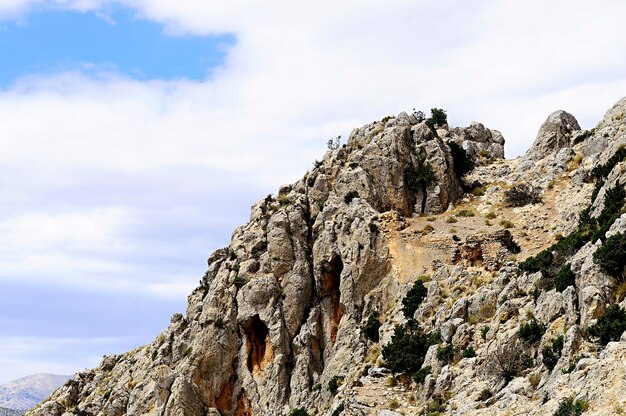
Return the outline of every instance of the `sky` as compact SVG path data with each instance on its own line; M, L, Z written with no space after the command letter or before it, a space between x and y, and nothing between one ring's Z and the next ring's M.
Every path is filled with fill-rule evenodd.
M446 108L451 125L464 126L475 120L504 133L507 157L520 156L530 146L541 123L555 110L563 109L575 115L584 129L593 127L611 105L626 94L626 3L618 0L492 1L341 0L312 2L169 0L0 0L0 383L37 372L68 374L97 365L104 354L120 353L151 341L168 325L171 314L185 311L186 298L206 270L206 259L212 251L228 244L233 227L246 222L251 205L283 184L297 180L325 153L327 140L340 134L345 138L354 127L404 111Z

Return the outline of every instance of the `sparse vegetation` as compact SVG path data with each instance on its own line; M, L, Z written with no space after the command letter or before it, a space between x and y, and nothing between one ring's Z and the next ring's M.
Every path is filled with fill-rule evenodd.
M532 357L527 353L522 345L515 341L509 343L502 345L492 354L490 362L495 373L503 379L507 383L517 376L521 375L523 371L533 366L533 362Z
M424 366L416 372L413 376L413 381L414 381L419 384L423 383L428 375L432 373L432 367L430 366Z
M493 211L488 212L485 216L485 218L490 219L495 219L496 217L496 213Z
M567 287L571 286L575 286L575 276L570 267L570 265L564 265L560 270L555 277L555 287L558 292L563 292Z
M540 195L540 190L527 183L522 183L513 186L512 188L505 190L504 194L505 198L505 202L512 207L519 207L524 206L530 204L534 204L542 202Z
M456 214L457 217L474 217L475 215L475 213L470 209L465 209L458 211Z
M300 407L301 408L297 408L291 411L289 415L292 416L309 416L307 411L304 408Z
M542 337L545 332L546 327L535 319L532 319L527 322L520 325L519 332L519 337L523 340L531 344L535 343L541 340Z
M626 280L624 268L626 264L626 235L619 233L608 238L600 248L593 254L594 262L600 265L603 270L620 281Z
M574 401L574 399L570 397L562 399L557 410L553 416L579 416L588 409L588 402L584 400L578 400Z
M413 321L406 325L396 327L393 335L391 341L383 347L384 365L394 372L413 374L421 368L424 358L429 347L438 342L432 334L427 334L420 329L417 323Z
M437 347L436 356L439 361L445 364L451 364L454 360L455 356L458 351L452 344L445 344L447 345Z
M472 189L471 194L477 197L484 196L486 191L485 192L485 188L480 186Z
M453 216L451 216L447 218L446 222L449 223L456 223L459 221Z
M403 311L404 315L408 318L412 318L415 312L427 294L427 290L423 283L422 279L418 279L414 284L405 297L402 302L403 306Z
M619 305L613 304L608 307L604 315L599 318L596 323L588 328L588 334L591 339L603 345L605 345L612 341L618 341L626 329L626 311L622 309Z
M334 375L329 381L328 385L328 389L332 395L336 395L338 391L338 389L343 383L345 379L343 376Z
M504 219L500 221L500 225L505 228L508 229L512 228L514 227L514 223L508 220Z
M464 349L463 349L461 354L463 358L471 358L476 357L476 353L473 347L470 346Z
M343 411L344 411L345 406L343 402L342 402L333 412L331 416L340 416Z
M481 336L483 340L486 340L487 333L489 332L490 328L489 326L484 326L481 330Z
M373 312L369 315L365 325L361 329L361 333L367 338L375 342L379 342L379 329L381 325L380 320L379 322L377 313Z
M564 340L562 335L558 337L553 339L550 346L545 346L542 350L542 362L551 372L556 365L561 355Z

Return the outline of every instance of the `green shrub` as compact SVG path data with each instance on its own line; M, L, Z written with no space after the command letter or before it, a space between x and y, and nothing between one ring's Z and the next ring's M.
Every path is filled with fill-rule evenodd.
M514 227L514 223L509 220L504 219L500 221L500 225L505 228L508 229L512 228Z
M431 116L426 120L426 124L431 127L438 126L442 126L447 124L447 115L445 110L437 108L431 108Z
M436 356L438 360L445 364L451 364L454 360L455 356L458 351L452 344L446 344L448 345L438 347L436 352Z
M615 234L607 239L601 247L593 254L594 262L600 266L607 273L619 279L623 279L624 267L626 264L626 234Z
M333 412L331 416L340 416L341 414L344 410L345 406L343 402L333 411Z
M433 334L426 334L420 329L418 325L408 325L404 326L399 326L395 328L391 341L383 347L382 351L384 359L384 366L397 373L407 373L412 374L421 368L424 358L429 347L435 344L436 340Z
M376 313L372 312L368 317L367 321L361 329L361 333L366 337L371 340L375 342L379 342L379 328L381 327L381 323L379 322L378 317Z
M558 292L563 292L567 287L571 286L575 286L575 276L570 267L570 265L564 265L555 276L555 287Z
M415 192L419 191L423 191L430 185L436 182L438 178L435 174L430 164L419 161L418 162L417 166L410 165L405 169L404 176L405 182L409 189Z
M612 341L618 341L626 329L626 312L618 305L613 304L608 307L604 315L599 318L596 323L588 328L588 333L589 337L602 345L605 345Z
M354 198L358 198L359 196L358 192L354 190L350 191L344 196L344 201L346 204L350 204Z
M471 193L473 193L471 194L478 197L483 196L484 196L486 191L484 187L480 187L480 186L472 189Z
M539 341L542 337L545 332L545 325L541 324L535 319L532 319L527 322L520 325L519 331L519 335L521 339L530 343L535 343Z
M571 360L567 368L562 369L562 373L564 374L568 374L572 372L573 371L580 360L588 357L585 355L576 355L573 360Z
M424 382L427 375L431 374L432 370L432 366L425 366L420 369L413 375L413 379L416 383L420 384Z
M584 400L577 400L575 401L570 397L562 399L557 410L554 414L554 416L579 416L588 409L588 402Z
M542 350L542 362L551 372L556 365L561 355L563 347L564 342L564 338L562 335L553 339L550 346L545 346Z
M527 183L521 183L523 184L518 184L509 189L505 190L504 195L505 201L509 206L514 207L519 207L524 206L530 204L534 204L542 202L540 195L540 190Z
M345 378L343 376L339 376L335 375L330 380L328 384L328 389L331 393L332 395L336 395L338 391L339 385L340 387Z
M456 223L459 221L453 216L449 217L448 217L446 221L448 223Z
M457 177L461 178L462 177L474 169L474 163L472 159L462 147L453 141L449 141L448 144L453 161L453 169Z
M474 217L475 215L473 211L469 209L463 209L456 213L456 216L461 217Z
M485 216L485 218L490 219L495 219L496 217L496 213L493 211L488 212Z
M481 330L481 336L483 340L486 340L487 333L488 333L490 329L489 326L484 326Z
M289 416L308 416L308 412L303 408L296 408L290 412Z
M433 395L431 399L427 404L426 409L428 416L437 416L443 414L447 407L447 401L444 396L438 395Z
M463 358L471 358L476 357L476 353L472 346L471 348L471 346L468 347L462 351L462 354L461 354Z
M403 306L403 311L404 315L408 318L412 318L415 312L427 294L427 290L420 278L414 284L405 297L402 302Z

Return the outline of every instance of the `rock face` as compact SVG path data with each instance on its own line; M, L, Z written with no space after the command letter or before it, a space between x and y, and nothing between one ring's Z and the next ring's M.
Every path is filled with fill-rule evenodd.
M186 315L175 314L169 327L149 345L121 355L105 357L98 368L79 373L29 415L287 415L300 408L319 415L416 415L436 411L446 414L553 414L563 397L587 400L590 414L604 414L626 400L621 390L626 374L626 342L616 342L603 349L580 335L602 315L612 301L614 282L592 258L603 242L592 240L574 250L567 259L573 282L557 291L552 272L527 270L519 262L539 253L576 228L579 213L588 205L592 216L600 216L609 186L626 183L624 162L618 163L597 191L588 176L593 167L610 159L614 146L596 147L597 132L582 132L572 115L557 111L545 122L526 158L503 160L503 135L474 122L467 128L431 128L404 113L354 129L346 145L330 151L300 182L281 186L276 198L268 197L253 206L249 223L234 230L230 245L213 253L199 286L189 297ZM401 327L413 334L416 324L432 338L420 361L420 377L379 368L389 364L389 346L396 342ZM543 175L550 175L542 189L542 203L512 208L501 203L508 185L523 182L542 183ZM463 148L477 167L464 179L458 177L450 147L451 140ZM619 108L600 124L613 134L610 142L624 140ZM418 277L423 283L424 299L408 311L404 300ZM534 319L540 334L531 341L522 337L520 326ZM626 232L626 213L609 228L608 234ZM474 195L464 194L463 180L483 185ZM375 336L360 329L376 320ZM555 339L560 339L561 347L548 358Z
M555 152L565 147L570 147L573 145L572 140L574 133L581 130L577 120L573 115L562 110L560 110L551 114L541 126L534 143L528 153L535 158L541 158L550 153Z

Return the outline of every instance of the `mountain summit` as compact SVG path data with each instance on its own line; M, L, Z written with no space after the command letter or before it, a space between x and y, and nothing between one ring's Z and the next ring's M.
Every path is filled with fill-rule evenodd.
M521 158L505 160L503 135L476 122L465 128L450 128L439 110L429 119L404 113L354 129L346 145L332 147L302 179L253 205L249 223L234 230L230 245L209 255L207 272L189 298L186 315L174 314L169 327L150 344L124 354L105 357L98 368L79 373L28 415L233 415L485 415L620 414L626 405L626 343L621 336L626 328L624 185L626 181L626 99L620 100L592 131L581 130L574 116L561 110L552 114L540 128L532 148Z

